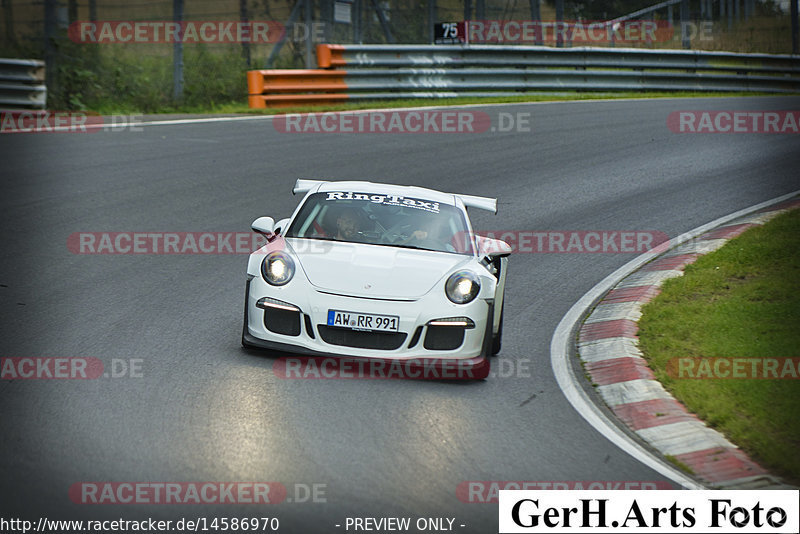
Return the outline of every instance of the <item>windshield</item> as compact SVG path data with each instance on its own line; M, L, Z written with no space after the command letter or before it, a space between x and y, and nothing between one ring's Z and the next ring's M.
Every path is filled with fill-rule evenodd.
M400 196L349 192L325 192L310 195L285 233L285 237L342 241L377 245L402 247L471 255L473 250L466 221L463 212L454 206L426 200Z

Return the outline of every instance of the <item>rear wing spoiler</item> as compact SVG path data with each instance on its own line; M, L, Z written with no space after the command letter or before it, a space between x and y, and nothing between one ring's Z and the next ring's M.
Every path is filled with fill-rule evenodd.
M315 187L322 184L328 182L323 180L318 180L298 179L295 184L293 190L293 194L306 193Z
M490 211L497 214L497 199L485 197L458 194L454 194L465 206ZM328 182L324 180L320 180L298 179L293 189L293 194L306 193L318 186Z
M460 199L465 206L490 211L496 214L497 212L497 198L492 198L467 195L455 194L455 196Z

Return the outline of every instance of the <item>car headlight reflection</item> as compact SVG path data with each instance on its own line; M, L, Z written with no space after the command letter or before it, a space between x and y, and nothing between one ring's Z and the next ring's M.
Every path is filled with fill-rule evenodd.
M294 262L290 256L282 252L275 251L266 255L261 265L261 270L263 278L271 285L280 286L284 285L292 279L295 271L295 266Z
M480 290L480 284L477 275L469 271L458 271L449 277L445 285L445 292L449 300L457 304L467 304L476 298Z

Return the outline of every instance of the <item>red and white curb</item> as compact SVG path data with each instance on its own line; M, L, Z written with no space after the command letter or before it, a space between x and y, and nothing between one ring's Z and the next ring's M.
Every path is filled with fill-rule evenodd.
M579 328L584 325L584 319L595 307L597 302L608 296L612 289L618 289L608 303L632 302L653 289L636 289L648 284L647 275L653 283L658 276L670 276L660 273L640 274L639 285L619 284L647 264L661 257L664 250L647 252L632 259L604 278L576 301L561 319L553 334L550 345L550 359L554 376L562 393L580 416L605 438L638 461L684 489L706 489L709 484L700 482L679 469L641 439L634 439L628 426L623 428L619 418L602 405L593 390L591 395L587 390L584 370L575 364L576 339ZM717 219L674 238L670 243L676 247L686 244L693 248L680 251L692 254L710 250L715 244L709 239L698 242L697 237L732 223L738 219L755 214L760 211L794 199L800 195L799 190L744 209ZM627 336L615 336L623 339L599 338L590 344L604 344L636 347L635 329ZM623 318L620 327L635 328L635 320ZM673 249L673 261L679 261ZM593 349L584 348L587 354ZM655 384L636 382L650 386ZM603 350L598 346L595 351ZM639 393L645 388L640 386Z
M656 379L637 346L638 321L641 316L641 307L656 296L664 280L683 275L683 269L699 257L723 246L727 241L789 209L800 207L800 199L792 198L743 216L701 234L669 250L619 281L597 304L585 320L578 333L578 353L599 395L619 419L631 430L661 454L673 457L690 468L703 484L710 487L739 488L787 487L752 460L720 433L710 428L670 395Z

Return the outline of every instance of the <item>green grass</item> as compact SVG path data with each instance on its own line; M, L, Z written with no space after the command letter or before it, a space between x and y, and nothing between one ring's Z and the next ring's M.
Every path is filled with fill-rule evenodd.
M767 95L767 93L750 93L734 92L720 93L698 92L623 92L617 93L595 92L565 92L563 93L532 93L511 97L466 97L431 99L365 100L344 103L253 109L249 108L246 102L229 102L208 107L186 106L169 108L165 113L173 113L177 111L189 113L219 113L278 114L310 112L343 111L370 109L387 109L403 107L427 107L514 103L557 101L612 99L673 98L734 97Z
M132 47L94 47L72 43L61 43L59 49L62 57L69 57L69 61L60 61L52 88L48 87L48 108L59 110L85 110L103 114L122 113L171 113L192 110L208 112L221 103L246 102L246 64L238 49L213 50L209 47L201 45L184 48L184 83L183 100L179 104L173 101L173 72L171 56L158 56L139 53Z
M784 379L693 379L679 378L667 372L668 361L682 357L728 357L741 358L800 357L800 210L795 210L776 218L763 227L752 228L720 249L701 258L687 268L683 277L667 280L660 295L644 307L639 331L640 347L657 377L673 395L712 427L720 431L764 467L794 483L800 480L800 380Z

